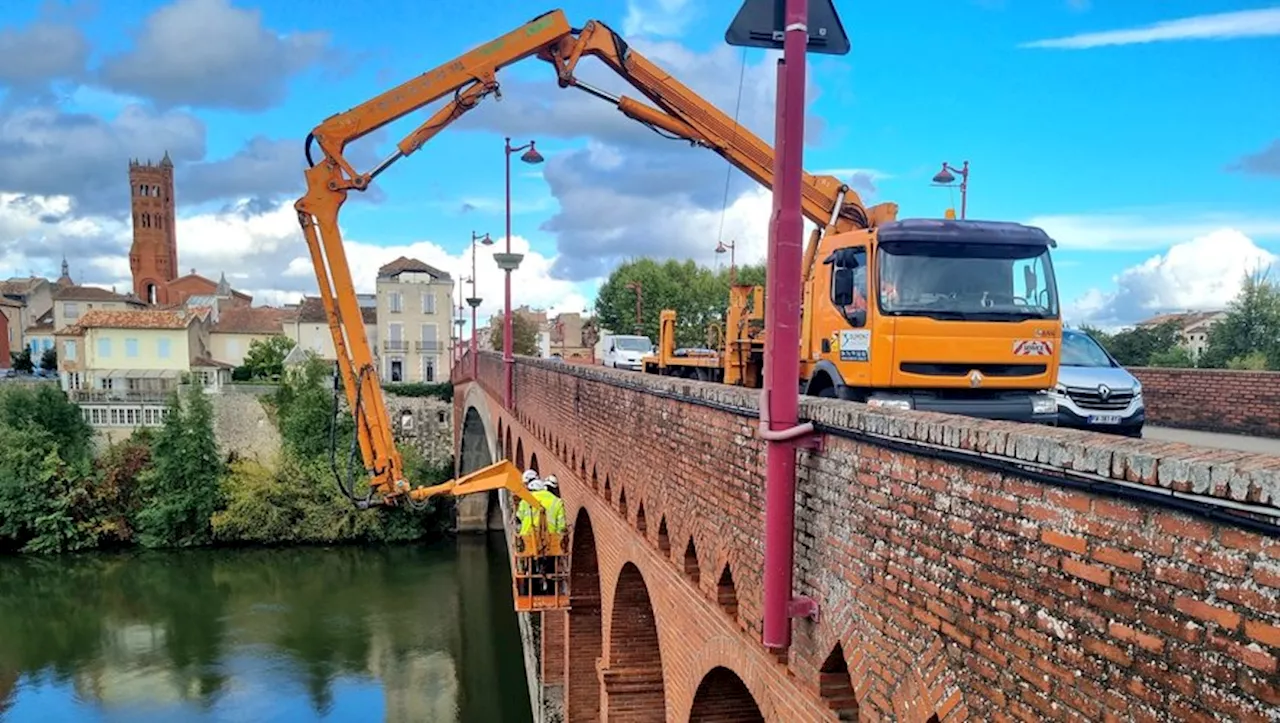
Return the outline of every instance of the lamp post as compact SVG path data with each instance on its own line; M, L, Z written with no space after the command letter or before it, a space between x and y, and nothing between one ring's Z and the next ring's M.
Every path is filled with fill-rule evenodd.
M626 283L625 288L635 291L636 297L636 314L635 331L637 335L641 335L643 330L642 317L642 284L639 280Z
M951 185L955 180L953 173L958 173L962 179L959 186L961 195L961 208L960 219L965 220L967 209L967 182L969 174L969 161L965 159L961 168L957 169L944 161L941 169L932 179L934 184L945 186Z
M457 325L456 361L461 361L463 354L462 328L465 324L463 300L463 292L464 284L472 280L472 278L466 277L460 277L458 285L458 302L456 308L456 319L454 323Z
M471 278L472 296L466 300L471 309L471 340L470 345L472 373L472 378L477 378L478 366L477 323L477 309L482 300L478 296L476 286L477 275L476 268L476 257L477 241L487 246L493 245L493 241L488 233L479 235L472 231L472 244L473 270Z
M513 393L513 342L511 298L511 273L518 268L524 255L511 253L511 154L523 151L520 161L530 164L540 164L544 159L535 147L535 141L531 140L528 144L516 147L511 146L510 137L505 137L505 195L506 199L505 218L505 252L493 255L498 265L504 272L503 360L504 364L504 406L511 410Z
M728 252L730 255L730 284L733 285L736 279L735 254L736 242L732 241L726 245L722 240L718 244L715 250L716 254L722 254Z

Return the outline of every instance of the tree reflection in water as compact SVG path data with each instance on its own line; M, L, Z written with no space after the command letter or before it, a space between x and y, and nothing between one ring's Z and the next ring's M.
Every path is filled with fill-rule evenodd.
M71 720L93 719L100 712L156 711L168 716L214 713L286 720L308 720L321 717L422 721L531 721L517 630L499 535L485 540L451 540L436 545L381 548L299 548L272 550L210 550L73 556L0 558L0 711L20 722L35 713L35 695L60 697ZM467 570L460 563L460 550L467 550ZM487 552L475 556L476 543Z

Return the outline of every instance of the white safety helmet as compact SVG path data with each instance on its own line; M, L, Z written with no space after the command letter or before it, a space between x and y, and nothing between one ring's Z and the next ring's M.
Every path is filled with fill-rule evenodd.
M543 480L547 488L552 488L556 487L558 482L557 478L554 474L550 474Z
M537 473L532 469L527 469L523 474L522 478L524 483L528 485L537 479Z
M542 491L546 489L546 483L541 480L535 479L527 484L528 490L533 491Z

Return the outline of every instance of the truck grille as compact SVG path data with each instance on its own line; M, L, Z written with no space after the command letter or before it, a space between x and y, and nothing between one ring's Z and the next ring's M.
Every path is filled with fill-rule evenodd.
M1110 393L1104 394L1100 388L1090 388L1068 387L1066 391L1069 398L1080 408L1098 410L1123 410L1129 405L1134 396L1132 390L1106 390Z
M1038 364L928 363L914 362L902 362L899 367L902 372L920 375L952 377L965 377L975 370L987 377L1014 377L1035 376L1046 372L1046 365Z

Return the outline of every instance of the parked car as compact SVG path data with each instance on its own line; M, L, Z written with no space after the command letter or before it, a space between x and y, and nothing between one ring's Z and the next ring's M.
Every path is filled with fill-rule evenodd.
M1126 370L1095 340L1086 333L1074 330L1064 330L1058 383L1053 392L1058 408L1058 426L1080 428L1141 438L1145 419L1145 408L1140 381Z

